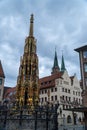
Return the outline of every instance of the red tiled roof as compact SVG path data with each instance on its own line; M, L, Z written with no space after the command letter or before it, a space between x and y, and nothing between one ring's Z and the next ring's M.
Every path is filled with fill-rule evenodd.
M12 88L10 87L8 87L4 86L4 89L3 98L8 89Z
M46 84L40 85L40 89L50 88L55 86L55 81L50 82L52 83L48 83Z
M1 62L1 59L0 61L0 77L6 78L5 77L3 69Z
M16 87L11 88L7 89L6 93L4 94L4 98L5 98L12 92L16 91Z
M51 76L44 77L39 79L40 89L52 87L56 86L55 85L55 79L62 78L62 76L63 72L58 72L58 73L50 75Z
M40 83L43 82L54 80L58 78L63 78L61 77L63 73L61 72L56 73L58 74L53 74L49 76L41 78L39 80Z

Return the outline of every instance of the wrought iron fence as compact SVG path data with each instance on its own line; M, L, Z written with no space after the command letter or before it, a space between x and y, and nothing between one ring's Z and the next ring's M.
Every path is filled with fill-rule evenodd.
M58 118L58 124L59 122L58 129L59 130L87 130L84 123L80 122L79 122L75 124L74 123L73 119L72 121L68 123L67 120L67 118Z
M2 129L7 130L58 130L58 123L57 121L58 117L57 108L58 110L58 106L57 104L53 107L54 106L50 107L48 105L44 107L40 106L42 107L38 106L34 109L33 110L29 109L22 108L18 110L13 110L7 109L7 108L3 110L1 108L0 113L0 130L4 130Z
M56 106L49 106L49 105L42 107L43 106L38 106L34 109L23 108L15 110L9 109L6 108L6 107L2 109L0 109L0 130L86 130L85 126L80 124L81 125L76 125L70 124L72 125L68 124L70 125L65 124L63 118L59 119L58 120L58 115L57 111L58 107L58 104L54 105ZM62 122L61 126L60 123L59 124L57 123L60 122L62 121Z
M59 130L87 130L84 125L66 125L64 126L59 126Z

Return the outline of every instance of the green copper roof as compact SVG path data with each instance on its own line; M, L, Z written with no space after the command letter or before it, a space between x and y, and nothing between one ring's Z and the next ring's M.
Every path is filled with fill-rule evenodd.
M59 67L57 57L57 53L55 49L55 53L54 62L53 69L56 68L58 68L59 71Z
M55 50L55 54L54 63L54 67L58 67L58 65L57 54Z
M64 60L64 58L62 54L62 58L61 67L61 71L65 71L66 70Z

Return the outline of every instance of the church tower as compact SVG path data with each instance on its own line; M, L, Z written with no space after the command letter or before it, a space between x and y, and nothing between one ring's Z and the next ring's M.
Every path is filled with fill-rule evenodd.
M17 106L33 106L37 105L39 98L39 81L38 66L38 57L36 53L36 39L34 38L33 31L33 22L34 20L33 15L32 13L30 20L30 26L29 35L25 40L24 53L22 57L21 56L20 61L19 74L17 80Z
M62 57L61 66L61 70L63 73L66 69L65 66L64 57L62 53Z
M56 48L55 51L54 62L51 74L54 74L59 72L60 70L58 63L57 55Z

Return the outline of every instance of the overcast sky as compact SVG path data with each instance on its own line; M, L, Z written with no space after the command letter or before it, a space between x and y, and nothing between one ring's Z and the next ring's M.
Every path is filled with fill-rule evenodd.
M85 0L0 0L0 57L3 67L6 78L5 79L5 86L10 86L12 87L16 85L20 60L20 56L22 56L23 55L25 39L28 34L29 34L30 16L33 12L34 16L34 35L37 40L37 52L39 60L39 77L42 77L47 76L51 74L51 70L53 66L54 55L55 51L55 46L57 53L59 66L61 65L61 61L62 51L64 56L66 68L70 76L76 73L79 80L80 78L79 56L78 53L74 51L74 49L87 44L87 1Z

